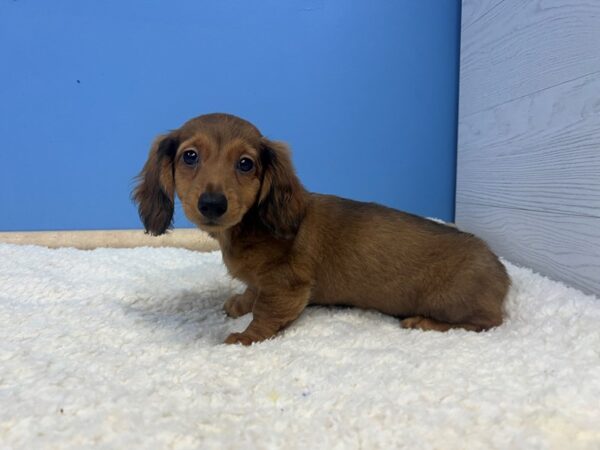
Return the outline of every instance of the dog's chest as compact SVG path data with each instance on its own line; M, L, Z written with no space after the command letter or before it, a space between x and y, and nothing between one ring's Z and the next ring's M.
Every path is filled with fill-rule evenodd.
M256 275L259 270L260 258L257 258L257 252L254 252L250 249L237 248L232 246L229 246L222 249L223 260L231 276L248 284L256 285L257 282Z
M231 276L235 278L239 279L248 283L249 272L247 268L242 259L238 257L234 257L230 252L223 251L223 260Z
M237 241L221 242L221 248L224 262L231 276L256 287L260 286L265 279L270 277L285 259L286 254L289 249L283 245L262 239L247 240L241 241Z

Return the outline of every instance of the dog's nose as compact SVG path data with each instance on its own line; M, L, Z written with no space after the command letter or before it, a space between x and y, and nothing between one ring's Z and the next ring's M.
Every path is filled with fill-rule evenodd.
M198 208L202 215L209 219L215 219L221 216L226 212L227 208L227 198L222 193L204 192L200 197L198 203Z

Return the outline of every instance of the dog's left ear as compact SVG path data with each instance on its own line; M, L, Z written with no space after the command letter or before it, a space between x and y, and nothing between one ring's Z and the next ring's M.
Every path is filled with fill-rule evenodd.
M294 236L304 215L306 206L306 191L295 173L291 159L290 151L285 143L272 141L262 137L261 161L263 168L263 179L258 201L258 212L263 223L279 238L288 239Z
M166 232L172 225L174 209L174 197L175 189L173 160L179 144L179 140L175 135L162 135L156 138L150 150L147 161L137 179L138 183L132 194L133 200L137 203L139 215L147 233L157 236Z

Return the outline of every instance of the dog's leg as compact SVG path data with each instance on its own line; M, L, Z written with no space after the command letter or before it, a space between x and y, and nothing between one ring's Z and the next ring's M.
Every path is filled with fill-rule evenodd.
M292 322L300 315L308 303L310 295L310 287L302 287L292 290L288 290L283 292L271 293L266 293L261 291L254 305L253 311L253 320L242 333L233 333L228 336L224 343L231 344L240 343L244 345L248 345L271 338L279 331Z
M451 329L458 328L466 329L466 330L479 332L495 326L491 324L488 326L465 323L448 323L439 321L421 316L414 316L402 320L401 325L403 328L424 330L447 331Z
M252 312L253 307L258 294L257 290L248 286L244 293L234 295L226 301L223 307L228 316L236 318L249 313Z

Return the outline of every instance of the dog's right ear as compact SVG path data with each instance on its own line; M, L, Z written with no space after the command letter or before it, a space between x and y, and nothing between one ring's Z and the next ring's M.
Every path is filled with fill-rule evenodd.
M139 215L144 225L146 233L157 236L163 234L168 228L172 227L174 208L174 198L175 190L173 161L178 147L180 143L178 138L172 134L160 136L156 138L150 150L147 161L137 179L138 183L132 194L133 200L137 203Z

